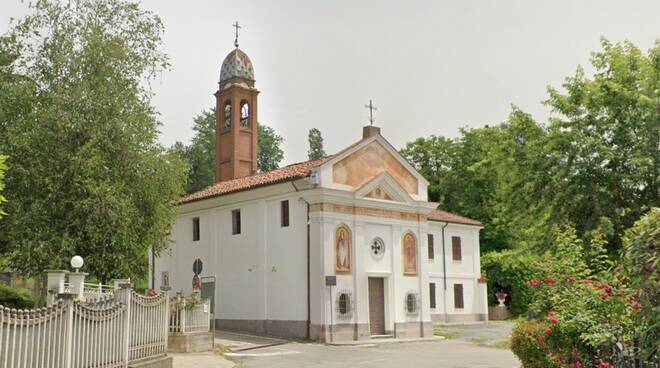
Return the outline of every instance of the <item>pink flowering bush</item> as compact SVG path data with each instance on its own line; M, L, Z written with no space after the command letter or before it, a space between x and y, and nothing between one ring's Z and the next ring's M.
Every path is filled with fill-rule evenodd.
M605 270L595 271L589 268L584 260L582 244L570 227L557 232L556 249L542 260L542 267L536 268L535 274L530 275L526 284L531 293L531 302L529 308L535 319L519 323L512 335L512 349L526 368L569 368L592 367L602 368L626 366L621 359L621 351L632 353L637 334L638 312L644 309L644 302L637 297L637 290L627 285L624 274Z

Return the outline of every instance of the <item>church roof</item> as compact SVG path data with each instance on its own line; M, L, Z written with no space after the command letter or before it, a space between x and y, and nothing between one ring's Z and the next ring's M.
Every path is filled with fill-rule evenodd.
M221 83L224 81L234 77L239 77L254 81L254 71L252 63L249 57L243 51L238 48L236 48L226 56L222 64L219 82Z
M310 170L321 165L334 156L328 156L318 160L307 161L293 164L267 172L217 183L199 191L190 194L179 201L179 204L187 203L219 196L236 192L298 179L306 177L310 175Z
M483 226L481 222L462 216L448 212L439 209L435 209L427 216L428 220L433 221L448 222L462 224L472 225L479 226Z

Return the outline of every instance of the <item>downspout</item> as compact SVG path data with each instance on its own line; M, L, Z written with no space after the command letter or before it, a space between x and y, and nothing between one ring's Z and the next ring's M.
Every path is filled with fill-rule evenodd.
M307 308L306 331L306 339L310 339L311 335L311 298L310 275L310 211L310 203L301 197L299 199L306 203L306 266L307 300ZM295 182L291 181L292 185L297 193L300 190L296 187Z
M444 287L443 296L444 316L445 324L448 323L447 297L447 277L446 264L445 241L445 229L448 225L448 223L445 223L442 228L442 243L443 275L443 279Z

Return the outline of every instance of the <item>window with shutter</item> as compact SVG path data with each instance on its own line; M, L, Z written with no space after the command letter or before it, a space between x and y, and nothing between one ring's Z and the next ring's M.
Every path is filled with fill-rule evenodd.
M434 258L434 235L429 233L427 237L428 249L428 258L431 260L435 259Z
M452 236L452 259L455 261L460 261L462 260L461 247L461 238L456 236Z
M454 284L454 300L455 308L458 309L463 309L464 307L463 284Z
M235 209L237 210L232 210L232 234L240 234L241 232L241 216L240 209Z
M200 226L199 217L194 217L192 218L193 232L193 241L199 241L200 239Z
M436 296L435 291L436 293L436 288L435 283L430 283L429 286L429 294L430 304L430 308L435 309L436 307Z
M281 226L284 227L288 227L289 225L289 202L290 201L286 200L285 201L281 201Z

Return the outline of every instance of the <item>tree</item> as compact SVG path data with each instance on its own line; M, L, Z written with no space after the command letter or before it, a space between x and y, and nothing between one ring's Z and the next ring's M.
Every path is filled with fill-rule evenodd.
M549 140L546 148L549 161L553 163L545 194L552 197L553 215L554 219L568 219L582 235L597 228L605 217L611 223L614 230L610 243L613 248L619 248L623 231L652 206L658 206L660 199L660 151L657 146L660 139L660 40L645 54L628 41L614 44L602 39L602 50L592 54L591 62L596 71L592 78L587 78L582 68L578 68L574 75L567 78L562 86L565 92L549 87L549 98L545 103L555 111L548 128Z
M0 107L0 151L9 155L8 164L12 169L5 174L8 217L0 221L0 248L13 269L28 276L36 275L48 268L66 268L71 255L78 254L85 257L86 271L104 282L113 277L140 276L146 274L148 250L160 251L165 248L171 223L176 213L176 200L184 190L184 165L177 155L168 152L157 143L158 127L148 82L168 65L166 56L160 51L163 27L158 16L139 8L138 4L117 0L83 0L72 3L42 0L31 7L32 13L15 25L0 44L0 58L3 82Z
M7 169L7 167L4 162L5 162L7 157L5 156L0 155L0 206L4 201L5 203L6 199L2 194L3 188L4 190L3 178ZM1 206L0 209L0 220L5 213L3 212Z
M323 139L320 132L317 128L313 128L309 130L308 137L309 146L308 153L308 160L317 160L322 158L326 156L326 154L323 148Z
M279 168L279 163L284 159L284 154L281 148L281 144L283 143L284 139L276 133L274 129L265 125L259 124L258 138L259 142L258 149L258 167L260 172L267 172Z
M213 184L215 179L215 160L216 144L215 127L216 121L215 108L203 111L194 118L193 130L195 134L189 146L178 143L173 147L185 160L189 167L186 188L187 193L195 192ZM283 158L283 153L281 146L283 139L271 128L259 123L258 138L258 163L259 171L263 172L272 170L278 167L279 163Z

